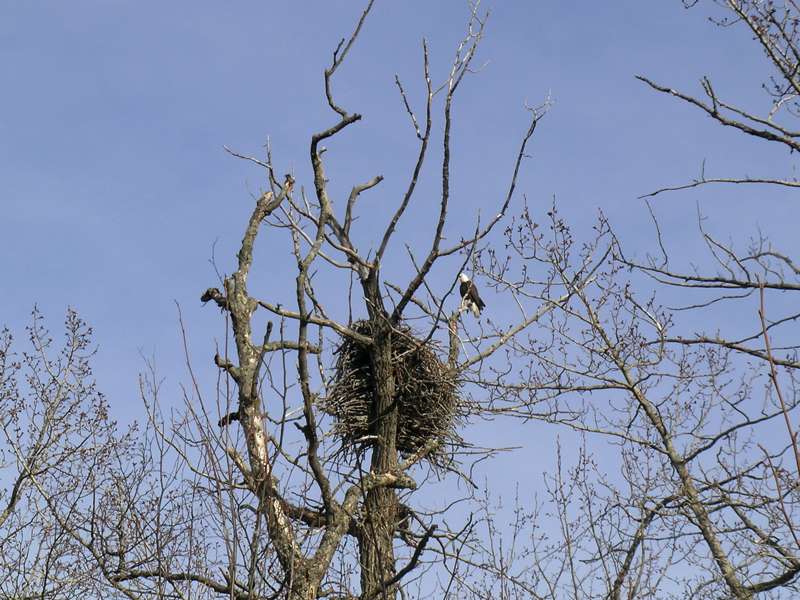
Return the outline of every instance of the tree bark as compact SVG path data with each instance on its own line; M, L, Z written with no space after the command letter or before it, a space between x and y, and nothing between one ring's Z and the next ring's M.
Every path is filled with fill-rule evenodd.
M395 490L389 487L377 487L368 491L365 501L361 535L359 539L361 572L361 586L363 597L372 598L392 599L396 597L397 585L385 586L396 574L393 541L397 522L398 502ZM374 344L371 354L371 364L375 383L371 419L371 432L376 438L372 451L370 472L376 475L394 470L397 466L396 436L398 415L395 399L395 382L392 361L391 325L383 315L373 318L374 330Z

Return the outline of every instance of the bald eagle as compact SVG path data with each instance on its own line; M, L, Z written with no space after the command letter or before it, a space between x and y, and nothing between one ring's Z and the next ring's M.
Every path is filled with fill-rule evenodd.
M481 298L475 285L464 272L459 274L460 286L459 290L462 298L461 307L470 309L476 318L480 316L481 310L485 307L485 303Z

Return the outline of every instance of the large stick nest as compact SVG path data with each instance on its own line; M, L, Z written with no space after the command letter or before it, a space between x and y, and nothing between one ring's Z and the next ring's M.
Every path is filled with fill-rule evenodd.
M401 326L395 328L392 334L392 349L395 383L395 400L398 410L397 447L403 454L412 454L432 441L434 447L425 458L431 463L441 465L448 462L448 450L460 440L455 433L455 427L462 413L458 379L439 357L440 345L434 340L423 341L415 337L409 327ZM342 439L345 448L356 448L370 445L374 440L370 435L371 414L375 385L368 349L349 338L344 338L337 350L338 357L328 395L320 403L322 410L335 418L333 431ZM350 328L368 337L372 335L370 322L362 320L354 323Z

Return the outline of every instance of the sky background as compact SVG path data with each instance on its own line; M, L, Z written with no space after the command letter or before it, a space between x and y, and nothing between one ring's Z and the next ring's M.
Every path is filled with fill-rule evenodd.
M269 137L278 173L293 172L299 185L310 186L309 135L336 122L324 101L322 73L339 38L349 34L362 7L360 2L74 0L70 2L18 2L0 0L0 149L0 322L22 336L36 304L57 334L67 306L74 307L94 328L98 351L94 366L100 387L108 396L115 415L124 422L142 415L136 384L145 356L156 358L167 398L187 379L175 303L181 306L194 362L210 377L214 372L211 362L222 328L218 311L199 302L201 291L219 284L210 261L214 245L219 269L228 272L264 173L251 164L226 155L222 145L262 158ZM532 141L517 188L538 215L554 202L580 235L587 235L601 209L635 255L656 250L648 213L637 195L696 177L705 158L707 176L792 176L794 160L780 148L728 131L678 101L653 92L633 77L638 74L691 93L700 93L699 78L709 75L720 95L763 114L769 102L761 90L765 61L742 29L721 30L708 22L708 6L685 10L679 0L584 2L506 0L483 6L492 12L477 61L486 68L465 80L454 111L451 240L470 230L478 213L491 216L502 201L527 117L523 103L538 104L550 93L554 103ZM400 75L417 111L422 111L421 39L429 40L434 81L443 81L468 17L467 2L379 1L333 86L339 102L365 119L329 144L327 171L336 203L353 184L383 173L385 183L364 195L357 236L365 249L398 201L413 164L416 142L393 81ZM741 244L761 227L789 256L797 252L798 205L785 190L709 188L661 197L653 203L675 256L689 262L697 254L696 203L700 202L712 233ZM419 200L399 229L383 272L401 283L410 273L403 245L421 249L428 246L437 198L436 160L423 173ZM275 302L290 298L294 273L284 240L261 241L251 279L252 291ZM481 423L478 441L552 448L553 433L540 424ZM528 493L536 491L543 466L531 460L520 474ZM434 125L438 145L442 123Z

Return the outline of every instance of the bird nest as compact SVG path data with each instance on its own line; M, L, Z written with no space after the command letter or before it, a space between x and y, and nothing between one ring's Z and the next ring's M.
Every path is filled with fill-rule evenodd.
M448 452L460 439L455 433L455 427L462 413L458 379L439 357L440 346L435 340L419 340L407 326L395 327L392 337L392 348L398 418L396 447L404 454L411 454L431 443L431 448L425 458L431 463L438 466L449 463ZM344 449L360 448L372 444L370 425L375 385L370 359L369 349L345 336L336 352L338 356L328 396L321 400L321 409L335 419L332 431L342 439ZM353 323L351 328L362 335L371 336L371 323L363 320Z

